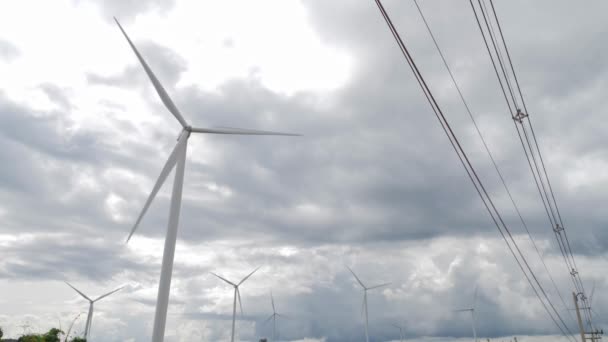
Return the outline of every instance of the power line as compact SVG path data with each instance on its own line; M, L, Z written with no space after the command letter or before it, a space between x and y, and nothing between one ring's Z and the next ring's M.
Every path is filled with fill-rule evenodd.
M445 66L463 104L489 157L514 208L535 250L560 299L564 309L573 321L574 318L568 308L563 297L540 252L538 247L531 234L526 223L498 166L489 148L483 135L480 130L469 106L455 78L439 45L421 8L416 0L414 0L414 3L441 58Z
M526 142L530 151L537 174L543 189L541 196L545 205L545 199L550 209L553 220L549 219L555 233L560 249L576 290L582 295L583 304L590 309L584 311L588 326L592 327L590 307L585 294L584 286L580 277L569 240L566 233L562 218L547 171L532 123L514 67L494 5L492 0L489 0L494 17L498 30L509 64L523 107L531 133L532 139L529 138L526 130L525 121L520 120L525 137ZM494 43L498 40L493 36L492 41L494 46L506 80L510 79L501 62L499 50ZM484 9L485 5L479 0L480 8L489 31L491 31L491 25L488 25ZM541 167L534 157L534 149L530 141L534 141L534 145ZM519 114L521 112L517 106L517 101L513 98L514 103ZM536 182L536 175L531 167L532 172ZM546 189L543 179L543 174L547 185ZM522 142L525 151L526 149ZM542 169L542 175L540 169Z
M559 225L549 198L547 192L544 181L539 169L538 163L527 132L524 119L529 116L526 112L524 115L517 106L517 102L511 90L510 92L513 103L517 111L515 115L511 114L514 118L514 123L521 143L538 191L546 211L551 227L555 235L568 272L572 275L572 281L578 293L582 291L575 277L574 269L570 261L561 233L564 227ZM495 71L504 94L504 87L502 83L491 52L490 51L486 38L478 18L475 8L470 0L471 7L473 11L485 44L495 69ZM484 21L489 32L492 30L480 0L478 0L479 5ZM501 59L497 58L505 81L508 84L509 77ZM500 51L497 46L494 37L489 34L490 39L495 52L498 57L500 56ZM522 125L522 130L525 139L522 138L517 121ZM514 113L509 104L508 106L510 113ZM505 94L505 99L508 101Z
M537 189L552 229L555 233L558 244L566 265L567 271L571 274L572 267L561 238L561 229L557 222L555 215L547 194L546 188L539 170L534 153L524 123L524 119L528 116L527 113L522 113L517 106L515 98L511 92L513 104L516 109L516 114L511 114L514 112L509 101L500 75L489 46L474 5L471 0L470 4L489 55L506 102L509 112L513 119L514 124L519 138ZM506 72L501 59L497 58L507 85L509 77ZM489 32L491 29L480 1L478 0L483 18ZM492 36L489 35L491 42L498 57L500 53ZM579 286L573 278L574 287L579 291ZM521 132L517 123L523 124Z
M575 279L577 280L583 295L583 301L586 302L587 300L585 293L584 286L581 279L578 275L578 270L566 231L550 180L548 175L546 166L544 162L532 123L531 119L528 115L528 123L537 152L553 203L561 228L559 231L563 232L563 236L559 234L564 250L567 250L568 257L571 261L572 271L570 272ZM524 109L529 114L525 101L510 55L494 5L492 0L489 0L491 5L492 10L500 35L509 63ZM550 198L546 196L548 203ZM592 325L589 320L589 325Z
M459 159L493 221L527 280L546 311L550 317L563 334L569 339L570 338L554 317L540 296L537 290L506 237L505 232L509 235L513 244L518 251L522 260L527 266L529 271L536 281L538 286L542 290L541 286L518 247L509 230L486 190L478 175L439 106L417 66L383 6L380 0L375 0L378 7L401 51L414 75L435 115L440 123ZM568 331L568 328L563 321L548 298L547 300L554 310L556 315Z

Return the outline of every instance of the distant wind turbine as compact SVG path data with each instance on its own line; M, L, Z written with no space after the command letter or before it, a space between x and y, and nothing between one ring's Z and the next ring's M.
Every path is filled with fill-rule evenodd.
M273 314L267 318L264 322L264 324L265 324L272 319L273 320L273 324L272 341L275 342L276 338L276 318L279 317L286 318L286 316L277 312L276 309L273 296L271 291L270 295L273 312Z
M145 71L164 105L173 115L181 125L182 129L175 147L169 156L146 202L127 239L129 241L159 190L173 168L177 165L174 181L171 200L168 225L163 253L163 258L158 292L152 338L152 342L162 342L164 338L172 272L181 205L187 142L191 133L223 134L228 135L269 135L296 136L297 134L263 131L228 127L206 128L197 128L189 125L163 87L116 18L114 18L117 24Z
M367 295L367 291L370 290L390 285L390 283L386 283L369 287L366 287L363 283L350 267L346 266L355 278L359 284L360 284L364 291L363 302L362 307L362 311L364 311L365 317L365 328L366 342L369 342L368 318L368 308Z
M476 329L476 316L475 314L477 297L478 287L476 286L475 288L473 302L473 306L470 308L466 308L462 309L454 310L454 312L469 312L471 313L472 327L474 342L477 342Z
M116 289L112 291L100 296L94 300L90 298L67 282L65 283L69 286L84 298L89 301L89 308L84 334L86 340L88 341L91 328L92 321L93 315L94 303L120 290L125 286Z
M391 324L395 327L399 329L400 335L400 342L403 342L403 337L404 339L403 332L403 327L401 325L395 324Z
M232 321L232 325L231 342L234 342L235 334L236 309L237 298L238 300L241 312L241 316L243 313L242 304L239 287L242 284L258 270L261 266L253 271L244 278L237 284L234 283L220 276L215 273L211 272L210 273L232 286L234 287L233 313Z

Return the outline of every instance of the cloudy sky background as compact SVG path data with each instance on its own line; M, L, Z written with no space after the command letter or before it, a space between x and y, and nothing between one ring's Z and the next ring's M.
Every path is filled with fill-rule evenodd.
M278 310L293 318L279 323L279 338L291 341L353 341L362 339L361 291L344 266L349 264L368 284L391 282L391 287L369 294L370 328L374 341L396 340L400 336L391 323L403 322L408 341L459 341L471 336L469 316L453 313L453 309L470 306L475 285L479 286L477 335L485 337L524 336L520 341L554 341L558 332L544 312L504 245L435 119L372 0L117 1L70 0L49 2L27 0L0 4L0 325L9 337L21 333L23 323L38 332L61 323L64 328L88 304L62 282L67 280L93 297L125 284L124 290L97 303L91 338L97 341L147 341L150 337L171 186L165 185L129 245L123 243L179 134L180 126L163 106L111 17L117 16L187 119L195 126L231 126L298 132L302 137L234 137L192 135L188 151L184 195L167 328L166 341L228 340L233 293L209 272L213 271L237 281L259 265L263 267L242 287L244 314L237 327L240 340L253 341L270 334L271 326L262 324L271 312L269 293L273 290ZM601 327L608 308L606 211L603 206L608 190L606 64L607 2L496 1L497 7L573 247L587 290L595 283L596 324ZM545 216L467 1L420 1L423 8L553 276L570 306L571 282ZM488 159L411 0L384 2L422 71L554 303L574 331L575 323L563 308ZM82 334L84 315L73 328Z

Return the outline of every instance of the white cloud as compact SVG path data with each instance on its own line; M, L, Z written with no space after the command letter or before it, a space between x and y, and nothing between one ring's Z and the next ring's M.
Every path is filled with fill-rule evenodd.
M183 207L176 255L167 332L167 341L227 340L234 293L209 274L210 270L238 280L257 266L264 266L242 287L244 314L237 327L241 340L254 341L270 332L261 322L269 315L271 288L279 309L295 319L280 323L280 334L293 341L348 341L361 339L360 290L343 265L348 264L370 283L389 281L394 285L369 297L373 337L389 341L397 335L386 323L404 319L410 341L470 341L469 321L450 310L470 304L475 285L479 285L479 336L509 336L522 332L521 341L555 341L554 329L485 214L422 100L372 2L271 0L146 2L22 1L0 6L0 144L0 267L0 302L0 323L9 337L20 333L24 321L38 332L50 328L60 317L63 327L88 305L61 281L68 279L96 295L124 283L125 290L96 307L93 335L99 341L141 341L149 339L166 226L171 177L160 192L135 237L125 246L124 241L176 138L179 127L162 106L131 51L108 14L114 11L186 116L196 125L234 124L304 133L296 139L196 137L189 146ZM584 282L598 284L594 300L600 313L608 304L601 289L606 285L605 209L600 204L605 196L606 129L601 123L606 108L603 59L587 56L603 56L600 41L606 25L601 4L577 7L585 21L571 21L571 5L544 2L551 10L520 11L526 2L504 4L505 30L538 119L539 134L564 211ZM467 8L426 3L442 43L485 132L542 253L569 305L569 280L521 156L516 137L503 126L512 123L495 100L494 82ZM396 19L466 145L526 255L560 310L562 305L509 205L472 133L468 118L458 116L460 107L410 3L392 2ZM74 329L81 334L85 318L81 316Z

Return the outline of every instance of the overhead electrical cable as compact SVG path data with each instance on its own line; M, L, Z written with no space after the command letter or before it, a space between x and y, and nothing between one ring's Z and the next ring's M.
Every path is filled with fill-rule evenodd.
M496 22L509 64L526 115L533 142L540 161L541 166L553 204L557 217L553 219L556 223L558 220L560 225L556 231L558 238L563 246L564 251L566 251L568 262L572 276L576 281L576 287L583 295L583 301L587 300L585 293L584 286L578 274L578 268L576 264L572 250L559 209L546 167L538 142L525 101L510 55L494 5L492 0L489 0L492 10L494 18ZM548 202L549 200L549 195L545 195ZM522 121L522 125L525 129L525 126ZM539 177L542 174L538 171ZM529 150L532 150L531 145Z
M517 114L513 115L514 123L523 148L538 191L546 211L551 227L554 232L561 253L564 259L566 268L571 275L571 279L577 292L583 292L581 287L575 276L576 274L567 252L566 246L561 233L562 228L558 224L556 216L547 193L545 185L536 160L535 153L527 133L524 120L527 116L516 117L521 114L520 108L515 107L517 110ZM470 0L471 6L475 15L477 23L483 38L490 57L494 66L495 64L492 54L490 50L474 6ZM480 0L478 1L488 32L492 30L489 24ZM489 36L497 56L501 55L495 41L489 32ZM509 79L502 62L502 60L498 59L505 81ZM516 121L522 124L522 130L525 138L523 140ZM504 89L497 70L495 67L495 71L504 94ZM513 97L513 103L516 107L516 101ZM508 106L510 113L513 113L510 106ZM587 322L589 320L586 314Z
M527 133L523 121L524 117L517 117L512 108L505 91L503 83L488 43L476 10L472 0L469 0L472 9L487 50L491 60L502 91L508 106L509 114L512 116L514 125L523 148L531 172L537 189L552 229L555 231L557 221L552 207L547 194L546 188L539 170L538 164ZM572 270L571 264L566 252L564 244L559 236L559 232L556 232L556 237L560 250L565 262L568 273ZM505 80L505 84L509 84L508 77L501 59L497 57L500 69ZM492 31L488 21L480 1L478 0L481 12L488 31ZM490 32L487 33L491 41L496 55L499 56L500 53ZM512 92L510 92L514 108L516 108L518 114L520 113L517 107L517 104ZM576 289L579 290L578 284L573 280ZM521 132L517 122L522 123Z
M538 165L526 131L522 120L526 117L519 114L522 114L516 106L517 114L511 114L515 112L512 108L505 91L502 79L500 75L482 27L473 2L469 0L472 9L487 50L493 66L502 91L506 101L510 116L511 116L523 149L537 189L552 229L555 233L561 253L564 259L567 270L571 272L571 264L566 252L565 245L562 244L562 240L559 236L559 231L556 230L557 221L548 198L545 186L538 168ZM488 33L492 42L496 54L498 54L496 44ZM501 64L501 69L503 73L505 80L509 78ZM578 292L579 288L577 281L572 280ZM522 123L521 133L517 122ZM486 25L489 31L487 20L484 13ZM483 8L480 9L483 15Z
M492 154L468 104L454 76L440 47L438 42L435 37L417 0L413 0L432 40L439 54L455 88L468 114L487 153L515 210L544 268L556 292L560 299L564 309L573 321L575 320L566 303L551 273L548 268L542 255L525 221L499 168Z
M576 290L581 296L583 303L585 318L589 327L593 328L591 310L578 269L559 209L546 167L525 101L502 30L494 5L492 0L489 0L492 11L511 71L524 110L524 114L520 121L532 159L534 165L537 172L534 177L536 182L537 174L542 186L543 190L540 197L543 197L543 204L548 203L553 220L549 219L551 224L566 265ZM482 4L481 0L478 0L482 14L486 17L484 10L486 6ZM528 137L525 124L526 120L528 124L532 139ZM503 68L503 74L506 80L509 77ZM482 31L482 35L487 47L487 42ZM493 45L498 40L493 36ZM522 113L520 109L516 106L518 114ZM534 156L536 152L540 165ZM476 8L471 3L474 13ZM491 30L491 25L487 25L489 30ZM475 14L477 20L478 20L476 12ZM545 188L545 181L547 185Z
M495 20L500 33L501 39L506 52L510 67L525 111L529 114L523 95L509 52L495 8L492 0L490 2ZM543 171L547 180L548 185L556 210L560 223L564 228L564 225L554 193L547 171L544 161L540 152L539 144L533 127L531 118L528 115L528 121L534 142L539 155ZM576 269L576 263L574 259L566 231L564 230L564 237L567 243L568 249L571 255L573 263Z
M390 30L424 94L436 117L440 123L466 172L473 184L485 207L506 244L528 282L547 313L552 320L566 338L571 339L572 332L569 336L564 330L564 328L569 331L568 327L563 321L548 298L547 299L557 317L555 318L530 278L530 274L535 280L542 291L542 287L529 267L505 223L473 166L438 104L428 86L412 57L392 22L380 0L375 0L378 7ZM509 236L514 246L518 251L520 258L518 257L506 236L505 231ZM523 266L522 261L526 266L530 272L529 276ZM561 322L563 327L558 323L557 318Z

